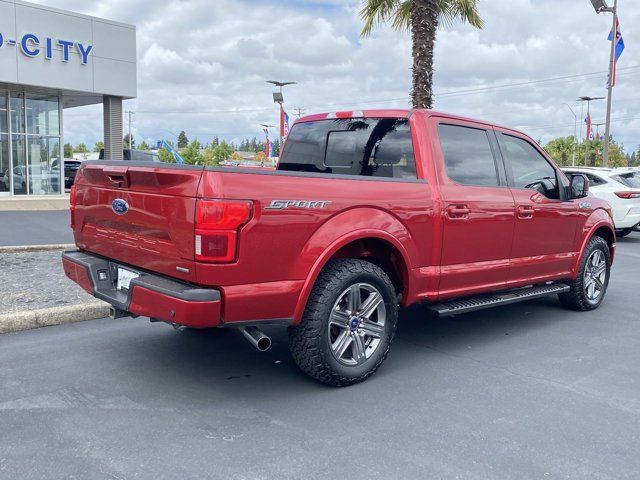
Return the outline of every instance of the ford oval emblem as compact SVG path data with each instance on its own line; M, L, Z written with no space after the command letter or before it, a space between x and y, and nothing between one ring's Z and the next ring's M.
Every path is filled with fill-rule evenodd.
M127 213L129 209L129 205L128 204L125 200L121 199L117 199L113 200L112 205L112 211L118 215L123 215Z

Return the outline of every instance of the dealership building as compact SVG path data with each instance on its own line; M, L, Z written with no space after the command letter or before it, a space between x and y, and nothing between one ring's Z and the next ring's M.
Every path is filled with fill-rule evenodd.
M103 104L105 156L114 159L123 159L123 120L122 101L136 97L136 30L134 26L15 0L0 0L0 199L19 196L63 195L64 191L63 144L64 109L95 104Z

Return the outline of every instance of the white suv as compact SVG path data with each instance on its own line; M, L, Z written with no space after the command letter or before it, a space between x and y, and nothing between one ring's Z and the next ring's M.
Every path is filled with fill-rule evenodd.
M622 237L630 234L640 223L640 171L629 168L620 168L616 169L589 167L564 167L563 171L568 174L579 173L586 175L590 182L589 190L594 196L604 199L611 205L617 236Z

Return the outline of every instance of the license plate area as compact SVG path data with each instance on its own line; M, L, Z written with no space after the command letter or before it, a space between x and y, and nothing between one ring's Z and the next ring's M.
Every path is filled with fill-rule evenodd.
M131 270L126 269L118 266L117 269L117 276L116 289L119 291L125 290L129 290L131 280L138 278L140 274Z

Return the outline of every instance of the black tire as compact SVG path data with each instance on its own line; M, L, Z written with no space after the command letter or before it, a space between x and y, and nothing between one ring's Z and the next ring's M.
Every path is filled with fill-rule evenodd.
M599 307L604 299L610 278L611 260L609 245L602 237L595 236L590 239L580 264L577 278L573 281L567 282L572 289L568 292L559 294L560 301L563 306L572 310L583 311L593 310ZM606 264L606 273L604 281L602 283L602 290L596 300L589 298L586 291L588 276L585 276L585 271L588 263L596 251L600 251L604 257Z
M634 228L625 228L627 229L616 230L616 236L619 238L625 237L632 233L634 230Z
M302 371L321 382L338 387L351 385L365 380L376 372L387 356L395 334L398 315L398 303L394 286L386 273L374 264L359 259L337 259L329 262L321 272L315 284L306 306L301 323L289 330L289 344L293 358ZM333 322L329 320L338 304L352 286L360 293L360 286L373 287L382 297L380 304L384 303L384 325L379 325L380 331L377 344L374 349L371 342L366 345L364 351L372 347L374 351L358 365L346 365L338 360L332 348ZM362 332L358 327L349 327L354 317L344 313L349 319L341 334L347 336ZM349 340L350 352L356 349L355 340ZM371 337L362 336L367 341L372 342ZM367 304L368 296L362 304ZM337 338L333 343L335 348Z

